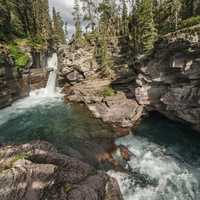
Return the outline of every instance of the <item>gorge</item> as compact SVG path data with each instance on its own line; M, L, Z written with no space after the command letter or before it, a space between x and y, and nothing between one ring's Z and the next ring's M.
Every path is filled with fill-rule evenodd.
M50 5L55 4L56 8L52 7L52 14L49 10L49 0L30 1L0 0L0 200L200 200L200 44L200 3L196 0L170 0L158 1L150 0L130 1L100 0L96 1L84 0L74 0L73 13L74 26L75 32L72 36L70 24L64 21L66 13L57 11L61 4L64 10L65 2L61 0L57 1L50 1Z
M16 102L10 107L0 110L0 121L1 143L5 145L14 143L19 145L36 140L48 141L54 145L63 153L91 164L99 169L107 171L108 174L118 180L124 200L135 200L147 198L151 200L164 199L168 200L174 198L187 200L200 198L200 171L199 167L200 161L199 157L200 153L199 135L193 131L186 125L171 121L160 115L153 113L143 119L133 131L134 135L130 134L122 138L116 139L116 130L98 120L94 119L83 106L69 103L64 103L64 94L60 93L60 89L56 87L57 56L54 54L48 60L48 65L49 77L45 88L34 90L30 93L30 96ZM125 171L123 171L113 168L109 160L99 160L98 157L108 151L110 147L114 145L115 140L116 147L112 151L112 158L122 166ZM129 159L125 160L121 155L119 151L121 146L128 149L131 155ZM87 105L99 97L99 93L95 93L97 98L92 97L91 93L91 89L90 86L87 95L94 100L88 100ZM4 192L0 193L5 200L7 198ZM14 197L9 196L9 200L13 198L20 198L20 196ZM87 85L87 81L80 84ZM73 64L72 66L72 70L76 69ZM107 81L106 87L111 81ZM84 89L80 90L84 95ZM89 195L87 199L93 199ZM118 100L112 97L114 101ZM123 198L119 196L117 199ZM95 85L96 90L98 85ZM62 55L61 53L58 58Z

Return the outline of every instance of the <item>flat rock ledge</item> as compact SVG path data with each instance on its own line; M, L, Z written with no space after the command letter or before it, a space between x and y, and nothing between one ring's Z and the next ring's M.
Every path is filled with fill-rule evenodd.
M87 80L73 86L66 86L64 90L66 95L65 97L66 101L81 103L84 103L94 116L95 117L103 120L103 122L110 123L119 127L128 128L133 127L136 123L141 117L143 113L143 106L139 105L135 100L127 97L124 92L116 91L112 90L111 86L111 80L107 79L101 80L103 79L95 79L93 80Z
M95 170L94 168L87 164L74 158L58 153L56 149L52 145L47 142L39 141L35 141L30 143L16 146L7 146L0 148L0 199L5 200L123 200L117 181L110 177L104 172Z

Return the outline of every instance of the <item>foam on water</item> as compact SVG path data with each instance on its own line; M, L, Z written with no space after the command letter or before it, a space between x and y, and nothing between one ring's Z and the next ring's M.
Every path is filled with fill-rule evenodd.
M154 143L145 138L138 136L129 135L123 138L118 139L116 142L117 145L123 145L127 147L134 155L128 163L127 166L131 169L129 174L119 172L111 171L107 172L112 176L115 177L118 181L125 200L200 200L200 173L199 169L193 169L192 166L189 166L177 160L172 156L166 154L166 148L160 145Z

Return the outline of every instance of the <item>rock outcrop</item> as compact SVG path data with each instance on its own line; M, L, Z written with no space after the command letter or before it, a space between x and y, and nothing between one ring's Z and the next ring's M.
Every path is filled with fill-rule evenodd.
M151 110L157 110L170 118L191 124L194 128L200 131L200 55L200 27L198 26L189 29L180 31L168 35L161 41L157 42L154 52L149 56L145 58L139 63L137 65L138 77L136 81L138 86L136 89L136 98L139 103Z
M50 144L46 142L37 141L32 143L16 146L5 146L0 149L0 199L7 200L38 200L42 199L49 200L81 200L85 199L90 200L122 200L122 198L119 187L116 181L103 172L95 170L94 168L83 162L71 157L58 153L56 149Z
M89 44L83 47L78 47L76 48L72 46L67 47L65 46L60 47L58 53L59 59L59 63L61 70L59 81L61 85L64 85L64 92L66 95L66 100L71 102L75 102L84 103L87 107L93 114L96 118L100 118L105 122L113 124L114 126L123 127L130 127L134 126L142 114L143 106L138 105L138 104L133 98L134 95L132 95L135 88L130 83L134 84L134 78L129 76L127 79L128 66L125 61L127 61L121 53L120 48L110 42L109 45L109 53L111 58L112 56L114 60L112 70L113 70L111 75L107 77L102 76L101 70L101 66L96 62L96 58L94 58L94 54L95 50L94 46ZM121 76L126 76L126 79L121 79ZM113 85L117 85L116 89Z
M133 99L128 99L124 92L116 91L113 90L110 85L112 80L106 79L96 79L94 80L88 80L75 85L72 87L66 87L65 90L66 96L66 100L71 102L75 102L84 103L87 107L93 114L96 118L100 118L105 122L121 127L130 127L134 126L141 116L143 111L143 106L141 106Z

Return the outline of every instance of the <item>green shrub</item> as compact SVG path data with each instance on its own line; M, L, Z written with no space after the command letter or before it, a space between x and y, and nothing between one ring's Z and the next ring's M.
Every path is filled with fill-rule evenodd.
M115 94L115 92L111 87L108 87L104 88L104 89L101 94L102 95L105 97L112 96L116 95Z
M14 42L13 44L11 44L7 47L9 47L9 49L11 56L13 59L15 63L15 66L19 69L23 68L27 65L29 60L29 56L21 50L20 49Z
M181 29L193 26L200 24L200 16L194 16L196 17L192 17L187 19L183 21L179 24L178 28Z

